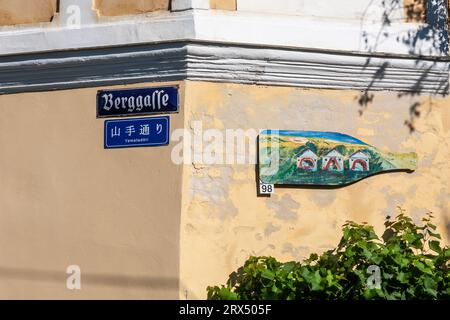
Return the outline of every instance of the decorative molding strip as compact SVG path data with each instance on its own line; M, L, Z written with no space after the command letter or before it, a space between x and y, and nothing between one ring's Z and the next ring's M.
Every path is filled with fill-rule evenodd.
M220 46L190 45L188 49L188 79L196 80L235 82L268 85L282 85L315 88L410 91L439 93L443 94L448 92L450 62L405 58L335 53L330 52L270 49L261 49L240 47Z
M350 89L365 90L386 90L448 94L450 61L374 56L348 53L313 51L273 48L269 49L251 46L235 46L212 43L178 42L162 44L44 53L32 55L20 55L0 57L0 93L12 93L32 91L41 91L156 81L190 80L303 87L310 88Z
M32 56L28 55L0 57L0 93L7 93L64 89L131 83L150 81L165 81L186 79L187 64L185 60L187 49L185 44L171 44L103 49L76 51L67 51L37 54Z

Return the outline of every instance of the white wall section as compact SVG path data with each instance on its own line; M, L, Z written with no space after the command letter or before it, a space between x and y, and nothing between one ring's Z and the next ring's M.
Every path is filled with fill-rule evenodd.
M272 0L237 0L237 10L243 11L290 14L327 18L335 20L357 20L361 21L365 20L373 22L381 22L383 18L384 13L388 12L390 20L398 22L404 18L404 12L403 1L375 0L341 0L337 1L323 0L280 0L276 1Z
M172 12L173 11L178 11L194 9L203 9L207 10L210 8L209 1L210 0L172 0L171 5Z
M445 48L446 37L429 26L411 23L393 23L389 25L366 23L342 20L336 21L307 16L268 14L214 10L188 10L177 12L160 12L136 16L99 18L98 23L83 25L78 29L62 28L56 25L38 26L6 27L0 28L0 55L14 54L73 49L82 49L109 46L117 46L187 40L220 42L232 44L305 48L349 52L380 53L399 55L445 56L447 52Z

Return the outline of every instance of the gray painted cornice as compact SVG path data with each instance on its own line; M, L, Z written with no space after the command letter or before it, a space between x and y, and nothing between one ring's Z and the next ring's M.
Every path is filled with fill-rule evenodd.
M449 81L449 61L441 59L375 55L289 48L233 45L222 44L215 42L193 42L183 41L145 45L141 45L17 55L0 57L0 94L65 89L157 81L190 80L315 88L373 90L382 90L447 94Z

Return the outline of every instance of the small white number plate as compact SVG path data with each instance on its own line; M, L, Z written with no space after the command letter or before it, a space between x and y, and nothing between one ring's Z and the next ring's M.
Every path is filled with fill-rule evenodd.
M274 185L272 184L266 184L260 181L259 188L260 195L261 194L273 194L275 190Z

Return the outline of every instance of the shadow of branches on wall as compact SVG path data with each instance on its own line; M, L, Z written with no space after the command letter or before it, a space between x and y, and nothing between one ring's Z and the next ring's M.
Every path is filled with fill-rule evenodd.
M362 29L361 36L364 49L370 53L375 53L379 51L379 46L388 38L394 37L395 41L406 46L409 55L417 57L415 61L416 70L420 70L420 75L411 88L398 94L398 98L407 97L413 97L409 109L409 118L404 123L411 133L416 130L415 122L424 112L422 95L426 93L429 97L427 104L428 113L432 108L433 96L438 95L446 96L449 92L449 64L446 64L446 70L439 70L447 76L440 77L432 90L424 90L424 82L430 81L430 75L436 72L437 63L439 59L435 55L447 56L449 51L448 20L448 5L446 0L414 0L409 4L403 7L403 0L387 0L382 2L382 9L381 26L374 35ZM374 85L384 79L390 64L386 61L376 69L368 85L355 99L359 105L358 115L362 116L369 106L373 103L376 96ZM426 23L421 23L415 31L409 31L399 34L395 34L390 30L394 17L398 15L398 10L403 10L407 21L417 21L425 18ZM372 57L368 57L364 66L366 69L371 63ZM363 27L367 9L360 23ZM418 3L422 5L422 10L417 10Z

